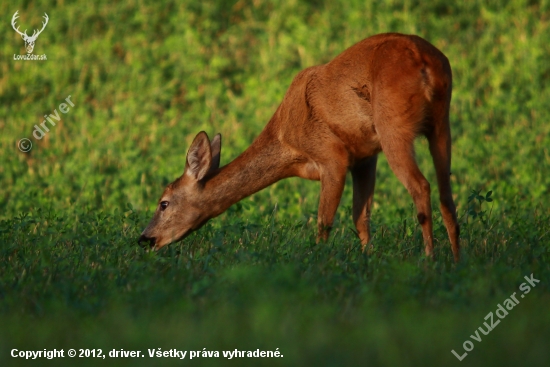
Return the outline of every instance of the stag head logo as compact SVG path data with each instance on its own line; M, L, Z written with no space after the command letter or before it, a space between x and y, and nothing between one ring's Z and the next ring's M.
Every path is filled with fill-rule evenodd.
M26 30L23 32L19 31L19 25L16 29L16 20L19 16L18 15L18 10L13 16L11 23L13 28L17 33L21 35L25 43L25 47L28 54L31 54L33 51L35 43L37 38L45 28L47 24L49 19L46 13L45 13L43 25L41 30L34 30L32 36L27 36Z

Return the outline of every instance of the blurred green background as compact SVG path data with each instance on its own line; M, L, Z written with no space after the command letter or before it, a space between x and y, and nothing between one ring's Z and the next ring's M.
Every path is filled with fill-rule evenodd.
M550 1L541 1L308 1L19 1L1 3L0 132L0 365L48 364L46 360L28 361L10 358L10 349L76 348L137 349L157 348L189 350L279 349L285 358L254 360L199 359L186 362L195 365L403 365L547 365L550 360L549 271L550 208L550 109ZM324 63L363 38L382 32L418 33L448 55L455 77L450 121L453 135L452 183L462 228L463 262L452 264L449 244L438 210L434 210L437 261L431 263L422 257L422 239L410 197L380 155L373 219L374 254L363 256L351 222L351 188L347 185L329 244L314 245L319 184L298 179L283 180L236 205L186 240L155 254L143 252L136 244L165 185L183 173L186 150L197 132L223 133L222 164L230 162L254 140L276 109L295 74L305 67ZM484 321L531 273L542 282L488 335L460 363L453 355ZM15 61L13 56L25 53L23 40L11 29L10 19L18 9L20 30L40 28L44 12L50 21L35 43L34 55L47 54L47 61ZM175 363L170 359L65 359L50 364L142 365ZM69 96L75 105L40 141L31 132ZM425 140L417 141L417 160L432 185L434 208L438 208L434 171ZM19 152L17 142L28 137L34 145L29 153Z

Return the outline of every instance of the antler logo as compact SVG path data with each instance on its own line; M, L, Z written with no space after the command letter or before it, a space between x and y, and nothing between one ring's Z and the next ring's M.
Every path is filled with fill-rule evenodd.
M44 17L45 21L41 30L34 30L32 36L27 36L26 30L23 32L19 31L19 25L16 29L16 20L19 16L18 15L18 11L16 11L12 18L11 24L13 28L17 33L21 35L25 43L25 47L28 54L31 54L33 51L35 43L37 38L45 28L47 24L49 19L46 13Z

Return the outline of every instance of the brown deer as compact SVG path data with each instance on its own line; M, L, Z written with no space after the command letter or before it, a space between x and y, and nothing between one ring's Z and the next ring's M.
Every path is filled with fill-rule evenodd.
M296 76L272 118L250 147L229 164L220 168L221 135L216 135L211 142L205 132L199 132L188 151L184 173L164 190L153 218L140 237L139 242L147 241L155 250L182 239L242 199L282 179L294 176L322 182L318 212L318 240L327 240L344 187L347 170L351 170L353 181L353 219L364 250L371 239L369 225L374 191L377 154L383 150L392 170L412 196L422 230L426 255L433 258L432 217L429 183L419 169L415 159L413 141L419 134L427 137L437 176L442 216L448 232L455 261L459 261L459 227L450 185L451 139L449 118L452 84L452 74L448 59L437 48L418 36L389 33L370 37L350 47L327 64L307 68Z

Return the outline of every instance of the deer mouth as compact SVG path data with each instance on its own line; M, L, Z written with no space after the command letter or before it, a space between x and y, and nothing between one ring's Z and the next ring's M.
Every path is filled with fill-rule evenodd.
M138 243L141 247L148 248L153 251L157 251L163 247L172 243L178 242L182 240L189 235L193 231L189 230L180 236L175 238L170 238L150 237L143 233L141 235L138 240ZM145 245L141 244L145 242Z
M147 246L154 249L155 246L156 248L156 238L154 237L147 237L147 236L143 234L139 237L138 241L138 245L139 245L143 247L147 247ZM145 246L141 244L145 242Z

